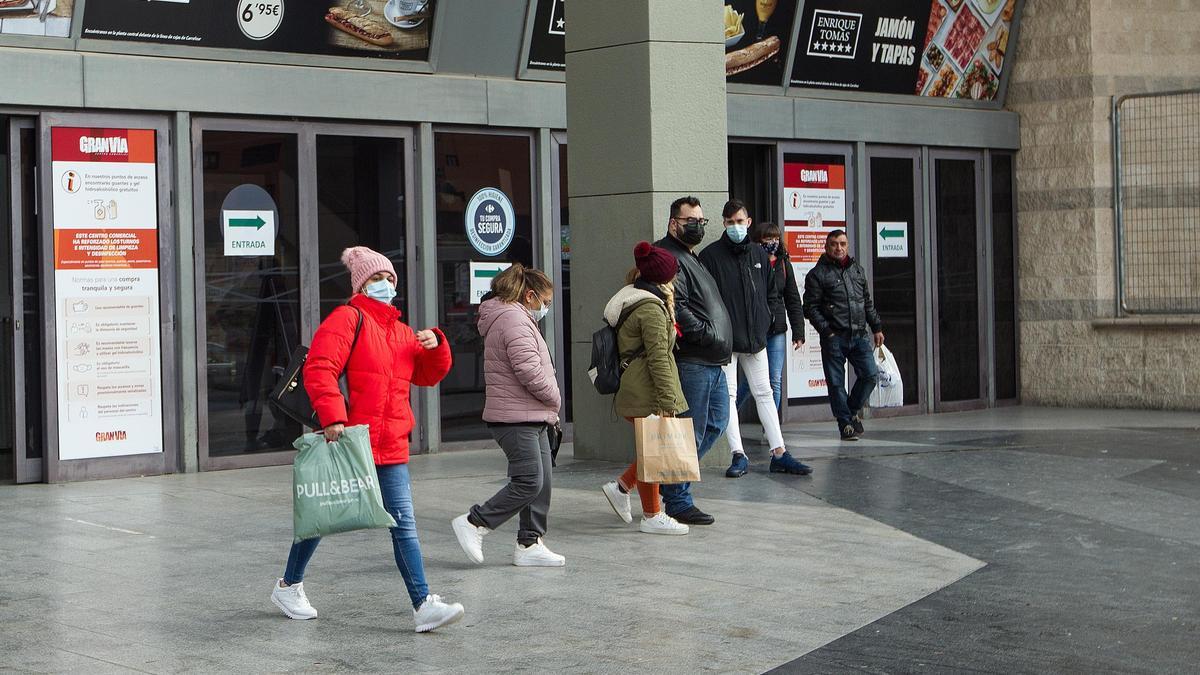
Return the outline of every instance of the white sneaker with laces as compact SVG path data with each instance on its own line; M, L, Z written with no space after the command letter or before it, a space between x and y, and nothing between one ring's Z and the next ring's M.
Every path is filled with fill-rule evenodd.
M452 519L452 526L458 542L470 560L478 564L484 561L482 546L483 537L491 531L487 527L475 527L468 519L468 513Z
M565 566L565 557L552 551L546 547L540 537L535 544L527 547L517 544L515 549L513 563L516 566L555 567Z
M438 594L427 595L421 606L413 612L414 620L416 624L415 631L419 633L429 632L443 626L455 623L461 619L465 613L464 607L459 603L444 603Z
M612 508L617 515L627 524L632 522L631 505L630 493L626 492L622 493L616 481L610 481L601 487Z
M303 583L297 583L286 587L282 586L283 579L279 578L275 584L271 596L271 601L287 616L292 619L299 620L315 619L318 615L317 611L309 602L304 592Z
M662 512L660 512L651 517L643 517L640 522L639 529L642 533L668 535L686 535L689 531L689 526L680 522Z

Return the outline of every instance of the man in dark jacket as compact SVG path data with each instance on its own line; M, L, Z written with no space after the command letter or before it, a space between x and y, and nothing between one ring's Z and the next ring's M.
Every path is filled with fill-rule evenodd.
M671 205L667 236L655 243L676 257L679 267L674 283L676 324L680 334L675 354L681 386L689 408L686 416L692 418L699 458L703 456L726 430L729 412L729 397L723 366L729 362L732 349L731 323L714 280L701 264L693 249L703 241L707 221L697 198L689 196L675 200ZM681 523L692 525L710 525L716 519L694 506L689 483L661 485L661 492L666 513Z
M725 230L720 239L704 249L699 259L716 280L723 302L732 322L733 352L730 363L724 367L730 402L729 422L727 434L731 452L731 464L726 476L733 477L744 475L749 467L741 437L736 406L737 370L740 364L756 402L759 416L772 449L770 472L804 475L811 473L811 468L795 460L786 450L771 386L766 345L772 322L771 305L775 291L769 254L759 245L750 241L747 231L752 221L743 203L736 199L728 201L722 211Z
M848 241L844 230L835 230L827 236L825 251L814 268L805 276L804 314L820 336L823 365L831 408L836 419L842 440L855 441L864 431L861 410L876 385L878 372L872 350L884 343L881 321L873 305L865 271L848 253ZM855 372L856 383L848 396L845 386L845 365L848 359Z

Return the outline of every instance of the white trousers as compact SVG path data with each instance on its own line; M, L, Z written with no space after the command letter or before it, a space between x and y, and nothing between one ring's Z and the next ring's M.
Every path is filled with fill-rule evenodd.
M738 377L737 368L740 363L756 405L758 414L772 449L785 447L770 380L767 351L764 349L752 354L734 353L729 364L723 367L727 382L730 399L729 423L726 431L731 453L745 453L741 436L736 402Z

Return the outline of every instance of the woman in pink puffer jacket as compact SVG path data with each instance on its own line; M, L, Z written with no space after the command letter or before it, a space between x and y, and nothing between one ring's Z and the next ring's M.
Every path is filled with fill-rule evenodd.
M537 324L548 314L554 291L551 280L542 272L516 263L493 279L492 291L481 305L477 325L484 340L485 406L483 418L507 457L510 482L482 505L476 505L452 521L453 530L467 557L478 564L483 562L482 541L485 535L519 513L520 520L513 565L521 566L563 566L566 558L549 550L541 541L546 531L551 492L552 464L548 432L558 423L561 398L548 348Z

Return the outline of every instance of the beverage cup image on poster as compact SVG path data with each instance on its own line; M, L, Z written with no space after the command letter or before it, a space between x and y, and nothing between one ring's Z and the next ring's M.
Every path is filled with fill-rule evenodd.
M51 131L51 170L53 174L54 289L59 458L64 461L163 452L160 296L158 262L158 205L155 131L136 129L53 127Z

